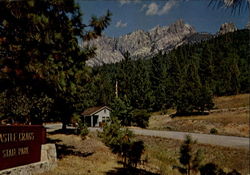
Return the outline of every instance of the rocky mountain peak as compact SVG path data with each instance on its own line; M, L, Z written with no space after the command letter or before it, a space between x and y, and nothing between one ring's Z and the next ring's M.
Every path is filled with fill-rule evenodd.
M194 28L189 25L190 24L185 24L183 20L181 19L178 20L174 23L169 26L168 31L168 32L173 33L177 33L185 31L193 32L191 33L195 32Z
M218 35L222 35L227 33L236 31L237 29L234 23L226 23L222 24L218 33L220 34Z
M143 58L155 55L160 51L167 52L181 44L186 37L196 33L194 28L187 24L183 20L179 20L174 23L168 26L157 26L148 31L138 30L128 34L121 36L117 38L112 38L105 36L99 38L90 42L83 44L85 45L89 45L97 47L96 53L96 57L87 61L87 64L91 66L99 66L103 64L113 63L121 61L124 58L122 53L127 51L130 53L131 57L135 59L139 58Z

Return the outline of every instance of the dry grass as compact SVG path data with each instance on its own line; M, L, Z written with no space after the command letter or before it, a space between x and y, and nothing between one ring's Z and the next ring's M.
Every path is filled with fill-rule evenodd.
M235 108L244 107L248 107L249 109L249 102L250 98L249 94L240 94L238 95L230 96L226 96L214 98L215 108L222 109Z
M55 134L57 135L50 135L49 137L52 141L56 141L57 145L60 145L56 148L60 149L63 144L65 149L58 151L60 155L57 155L61 158L58 161L58 166L52 171L41 174L42 175L98 175L102 175L111 170L122 166L117 163L117 159L115 155L111 153L111 152L101 141L97 140L95 135L93 135L84 140L77 136L73 135Z
M87 139L83 140L79 137L74 135L66 135L62 134L48 135L50 142L53 142L57 144L57 150L59 158L58 161L58 166L52 171L40 174L41 175L114 175L118 175L127 174L126 171L121 173L121 165L117 163L119 159L97 138L96 134L90 133ZM158 174L163 175L179 175L179 171L171 169L173 166L179 164L178 159L181 141L176 140L159 138L155 137L137 136L136 138L145 142L146 149L142 159L147 161L144 165L139 165L139 169L142 169L142 175L154 175ZM249 155L247 150L241 149L235 149L215 146L203 145L199 145L195 147L202 149L204 154L205 159L203 163L213 162L224 168L225 172L234 169L239 171L243 174L247 174L248 170Z
M221 109L226 107L230 107L231 109L215 111L211 112L209 115L191 116L184 116L176 117L172 119L169 115L151 115L149 122L149 128L152 129L168 130L181 131L201 133L210 133L211 128L215 128L219 134L224 135L232 135L236 136L249 137L249 108L243 108L248 105L248 100L249 94L243 94L241 95L215 98L215 102L217 106Z
M148 156L150 166L158 168L158 172L162 175L179 175L179 172L176 170L174 170L171 168L175 165L179 165L178 156L179 158L179 149L182 142L180 141L169 139L153 137L139 136L137 138L144 141L146 147L145 156ZM233 168L240 172L244 175L249 173L249 150L229 148L223 147L198 144L195 147L195 149L201 149L203 153L204 161L203 159L202 165L207 163L212 162L218 165L223 168L225 172L231 171Z

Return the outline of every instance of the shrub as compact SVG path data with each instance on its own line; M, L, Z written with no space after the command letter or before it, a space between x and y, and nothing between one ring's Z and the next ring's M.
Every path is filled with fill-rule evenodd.
M81 136L82 139L86 139L84 138L89 134L89 130L86 124L84 124L81 122L79 122L76 130L76 134Z
M71 118L70 121L71 124L73 124L73 126L77 126L80 122L81 124L81 120L80 115L79 115L75 113L74 113Z
M179 160L182 166L175 166L173 167L178 169L180 173L190 175L191 173L191 171L197 172L200 167L200 164L202 160L201 151L202 150L199 150L195 151L193 147L194 144L196 144L196 140L194 140L190 137L192 136L187 135L186 138L180 148L180 155Z
M122 160L124 167L136 167L138 163L141 159L141 156L144 150L144 145L142 141L134 141L133 138L133 133L127 129L125 129L121 128L121 126L120 121L116 118L112 118L110 123L104 126L103 131L102 133L99 133L99 136L105 144L111 148L112 152L119 155L122 159Z
M238 171L234 170L228 173L226 173L217 165L213 163L207 163L207 164L201 167L200 170L200 175L241 175Z
M148 125L150 114L146 111L148 110L143 110L137 109L133 111L132 114L132 121L134 125L139 127L146 128Z
M218 134L218 130L216 128L212 128L210 131L210 134Z
M209 163L205 165L200 168L200 174L203 175L226 175L226 173L220 168L215 164L213 163Z
M87 125L84 124L82 128L80 130L80 135L82 138L83 139L89 134L89 130L87 126Z

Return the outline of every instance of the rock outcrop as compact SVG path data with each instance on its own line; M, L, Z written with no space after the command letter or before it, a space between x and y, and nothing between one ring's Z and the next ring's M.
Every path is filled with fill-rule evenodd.
M83 46L87 46L87 45L96 47L96 56L93 58L87 61L87 64L91 66L99 66L105 64L118 62L124 59L123 55L127 50L133 59L148 57L156 54L160 51L167 52L172 49L176 47L180 43L188 36L190 36L196 32L194 28L187 24L183 20L179 20L169 26L164 26L162 27L158 26L154 28L149 31L137 30L129 34L124 35L117 38L113 38L105 36L99 38L91 41L83 43Z
M147 58L155 55L161 51L162 53L166 53L175 48L181 45L189 43L195 43L204 41L212 38L219 35L225 34L229 32L233 32L237 30L236 26L232 23L228 23L222 24L218 33L214 35L207 33L200 33L196 32L194 28L182 20L179 20L174 23L168 26L157 26L148 31L138 30L128 34L121 36L117 38L113 38L105 36L100 37L97 39L87 42L83 43L83 46L92 46L96 47L96 56L86 62L90 66L100 66L104 64L114 63L119 62L124 59L123 54L128 51L132 59Z
M220 35L227 34L225 33L233 32L237 30L236 25L235 27L234 23L225 23L223 24L222 24L218 33Z

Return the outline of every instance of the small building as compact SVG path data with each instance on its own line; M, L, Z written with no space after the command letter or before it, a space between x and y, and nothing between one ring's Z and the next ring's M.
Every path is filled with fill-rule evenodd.
M102 127L104 123L108 122L110 119L110 115L111 109L109 107L105 106L101 106L99 107L92 107L85 110L82 114L83 118L82 118L84 123L88 126L91 127Z

